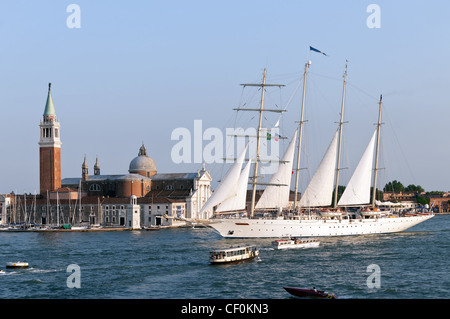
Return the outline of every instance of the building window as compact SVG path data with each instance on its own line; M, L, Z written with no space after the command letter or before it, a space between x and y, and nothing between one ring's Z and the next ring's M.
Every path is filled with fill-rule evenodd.
M91 191L99 191L101 190L100 185L96 184L92 184L89 189Z

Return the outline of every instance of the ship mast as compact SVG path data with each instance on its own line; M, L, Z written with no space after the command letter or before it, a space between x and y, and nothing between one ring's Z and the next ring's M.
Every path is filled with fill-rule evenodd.
M297 201L299 175L300 167L300 157L302 138L302 132L304 120L303 121L304 111L305 98L306 88L307 70L310 66L312 61L308 61L305 65L304 73L303 88L302 105L301 109L301 113L299 125L299 134L298 141L297 158L296 173L295 182L294 203L294 209L298 209L298 199Z
M382 106L382 95L380 95L379 107L379 111L377 127L377 137L375 161L374 176L373 184L372 203L372 207L375 208L376 204L376 188L377 182L378 162L379 145L380 141L381 124Z
M254 166L253 186L252 193L252 197L250 217L253 218L254 214L256 194L256 186L258 175L259 158L260 144L260 137L262 125L262 119L264 99L265 87L266 73L266 69L264 69L263 78L261 89L261 98L259 114L259 122L257 132L256 158Z
M337 162L336 170L335 185L335 191L334 196L333 207L336 208L337 206L338 186L340 167L341 146L342 140L342 130L344 122L343 123L344 107L345 96L346 86L347 73L348 65L348 60L346 60L345 72L344 73L342 101L341 108L339 127L338 149Z
M256 198L256 187L258 178L258 174L260 143L260 138L261 136L263 112L266 111L272 112L276 112L280 113L285 111L284 110L278 109L264 109L264 100L265 88L271 86L276 86L281 87L285 85L279 84L266 84L266 69L264 69L262 83L256 84L240 84L245 87L248 86L261 87L261 94L260 107L257 109L244 109L240 108L234 109L240 111L259 111L259 122L257 132L257 136L256 156L254 168L254 176L252 177L253 181L251 209L250 214L250 218L253 218L254 214Z

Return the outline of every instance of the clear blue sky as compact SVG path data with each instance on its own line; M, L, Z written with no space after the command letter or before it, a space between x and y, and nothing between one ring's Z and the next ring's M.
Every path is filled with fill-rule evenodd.
M312 60L307 99L307 117L309 121L305 128L305 147L311 155L306 162L312 170L328 144L339 117L343 72L346 58L350 61L347 89L344 166L348 165L350 174L366 146L377 118L377 99L382 93L384 102L383 151L382 157L383 183L396 179L406 184L420 184L427 190L450 190L449 149L448 145L450 110L448 93L450 80L449 1L194 1L1 1L0 6L0 137L0 193L32 193L39 188L39 124L45 105L48 83L52 81L52 95L61 128L63 177L80 177L83 158L86 153L91 173L97 154L104 174L126 174L129 163L137 154L142 141L157 164L159 172L177 172L196 171L202 164L175 165L169 154L175 142L171 140L171 132L178 127L193 129L194 120L201 119L204 127L226 128L235 116L233 109L241 100L241 83L260 81L263 69L267 68L268 80L288 84L282 100L287 101L300 80L306 59ZM292 135L301 97L296 94L283 121L285 135ZM371 29L366 26L367 6L373 2L381 8L381 29ZM81 28L68 29L66 8L73 2L81 7ZM310 45L328 53L328 57L309 52ZM218 180L222 171L211 164L207 166Z

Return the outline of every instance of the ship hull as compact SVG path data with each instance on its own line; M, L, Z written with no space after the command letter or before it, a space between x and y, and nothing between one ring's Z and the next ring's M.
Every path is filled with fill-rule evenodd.
M323 219L307 220L275 219L248 219L244 218L236 219L231 218L227 219L214 219L209 225L224 238L262 238L297 237L347 236L354 235L375 234L401 232L433 217L435 215L419 215L421 216L375 218L373 219L353 219L331 220Z

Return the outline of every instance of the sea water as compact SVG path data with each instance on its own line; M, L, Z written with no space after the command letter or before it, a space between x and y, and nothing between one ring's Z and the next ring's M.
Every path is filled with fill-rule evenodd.
M284 299L293 298L282 288L286 286L308 288L314 287L334 293L341 299L450 299L450 215L435 217L404 232L388 234L335 237L322 237L319 248L283 250L276 250L271 247L271 239L223 239L210 228L191 228L163 229L156 231L40 232L0 232L0 266L6 273L0 275L0 299L38 298L43 299L269 299ZM252 244L260 248L260 256L256 260L237 264L211 265L208 260L210 250L238 244ZM24 269L6 269L6 262L21 261L28 262L31 267Z

